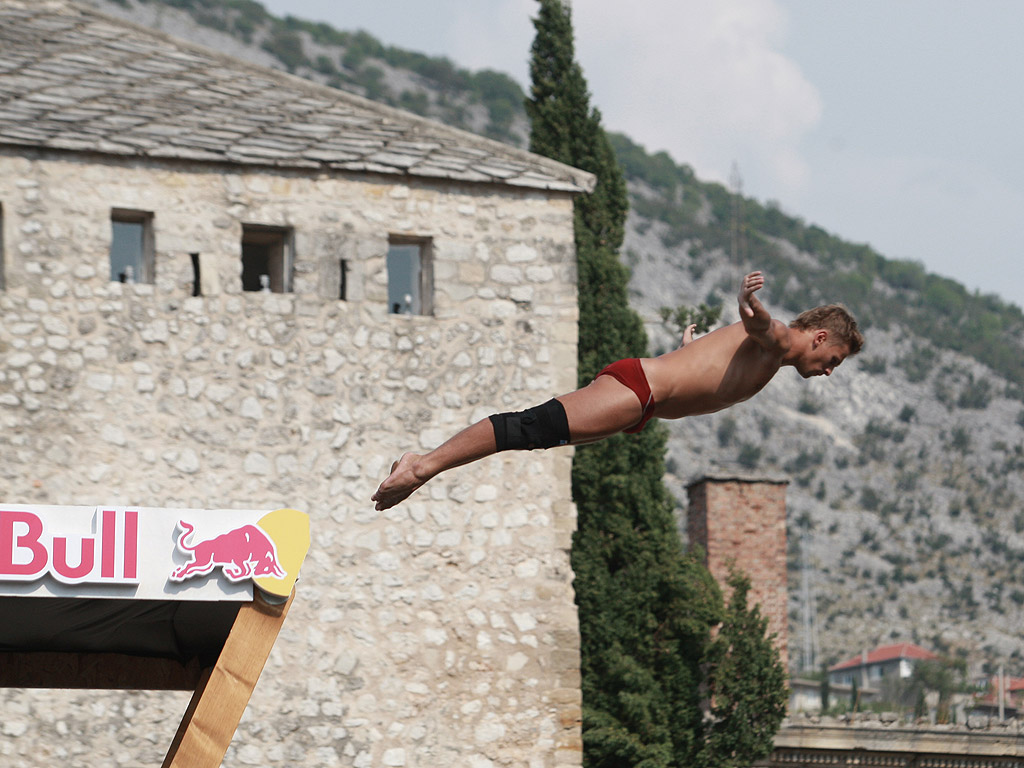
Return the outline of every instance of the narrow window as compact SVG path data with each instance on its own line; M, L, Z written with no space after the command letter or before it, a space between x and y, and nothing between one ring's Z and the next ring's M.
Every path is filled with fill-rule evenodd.
M243 224L242 241L242 291L267 291L276 293L291 292L292 246L292 230L288 228Z
M339 299L343 301L347 300L347 283L348 263L348 259L339 259Z
M152 220L153 214L148 212L119 209L113 209L111 213L112 234L110 254L110 281L126 283L152 283L154 279L154 250Z
M389 242L387 258L389 312L395 314L428 315L432 313L432 297L433 285L430 240L392 237Z
M193 276L192 297L202 296L201 295L200 254L198 253L191 253L190 256L193 272Z

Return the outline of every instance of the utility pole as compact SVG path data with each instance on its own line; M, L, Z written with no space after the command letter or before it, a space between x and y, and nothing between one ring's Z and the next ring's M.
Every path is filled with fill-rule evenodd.
M1005 710L1004 706L1005 698L1004 668L1000 663L998 670L998 703L999 721L1004 722Z
M811 671L816 669L816 662L818 650L816 606L810 580L810 569L808 553L809 545L807 528L805 526L801 535L801 600L802 640L803 644L801 664L803 671Z
M742 197L743 183L737 163L734 161L731 167L729 182L731 193L731 255L733 264L738 265L746 261L745 229L743 222L743 201Z

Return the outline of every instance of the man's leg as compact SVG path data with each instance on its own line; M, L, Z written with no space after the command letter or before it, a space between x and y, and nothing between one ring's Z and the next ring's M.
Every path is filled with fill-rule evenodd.
M406 453L392 465L391 474L381 484L371 498L377 510L387 509L401 502L427 481L441 472L488 456L496 452L495 437L493 427L489 419L483 419L458 433L437 448L424 455Z
M581 389L558 398L565 408L572 444L576 445L594 442L609 437L633 426L639 422L643 414L643 406L634 392L615 378L606 375L598 377Z
M437 448L423 455L407 453L393 464L391 474L381 484L371 498L377 510L387 509L401 502L431 478L442 472L489 456L497 451L494 428L489 417L474 424L458 433ZM642 416L642 407L633 391L610 376L600 376L584 388L557 398L565 410L571 444L582 444L606 438L636 424Z

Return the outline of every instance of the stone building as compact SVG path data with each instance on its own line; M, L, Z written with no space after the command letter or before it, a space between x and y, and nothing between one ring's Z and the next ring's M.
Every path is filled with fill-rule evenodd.
M576 518L569 485L571 450L523 453L451 471L385 514L374 511L368 497L402 451L431 448L450 433L497 409L522 408L575 387L576 309L572 198L594 184L584 172L340 92L239 62L103 15L67 0L0 0L0 501L25 504L111 504L192 508L300 508L312 517L313 543L290 615L224 763L231 766L438 766L551 768L580 765L578 633L568 554ZM0 760L7 766L157 765L187 702L187 694L3 691Z
M758 605L762 616L767 617L767 631L774 639L784 669L789 669L786 513L786 489L789 481L779 478L749 477L734 475L706 475L688 485L688 505L686 523L688 542L703 549L705 564L718 583L726 590L731 569L738 566L751 580L748 605Z

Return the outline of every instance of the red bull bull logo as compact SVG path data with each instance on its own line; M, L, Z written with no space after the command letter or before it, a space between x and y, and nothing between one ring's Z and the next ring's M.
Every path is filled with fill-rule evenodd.
M255 525L247 524L211 538L194 543L187 543L196 529L187 521L182 520L177 524L181 532L177 540L177 549L190 557L190 561L175 569L170 576L170 580L179 582L189 578L210 574L215 568L220 567L224 576L234 582L250 579L267 578L282 579L287 575L279 560L275 543L265 532Z

